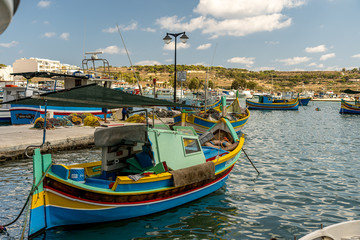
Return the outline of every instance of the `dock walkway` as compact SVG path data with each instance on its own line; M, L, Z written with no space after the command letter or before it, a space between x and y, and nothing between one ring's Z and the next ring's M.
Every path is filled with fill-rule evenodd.
M4 126L0 127L0 133L1 137L0 144L0 161L23 158L25 158L25 149L30 145L41 145L43 140L43 129L36 129L32 128L32 125L18 125L16 126ZM74 126L72 127L64 127L52 129L48 129L46 132L46 145L41 149L48 153L50 150L73 149L87 147L94 144L94 140L93 135L96 128L85 126Z
M33 125L12 125L10 126L4 126L0 127L0 162L2 161L26 158L25 154L25 150L28 146L33 145L37 146L42 144L43 140L43 129L37 129L33 128ZM69 150L85 148L94 146L94 133L96 128L87 126L73 126L69 127L62 127L51 129L47 129L45 143L42 147L42 152L46 152L51 153L60 150ZM115 126L137 124L135 123L129 123L122 121L110 121L109 123L100 127L111 127ZM168 123L172 121L172 119L164 119L164 123ZM161 124L161 122L155 119L155 124Z

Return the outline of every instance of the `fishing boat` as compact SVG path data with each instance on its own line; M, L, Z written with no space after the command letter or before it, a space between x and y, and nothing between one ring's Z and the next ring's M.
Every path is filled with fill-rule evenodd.
M54 81L64 81L65 90L77 86L81 86L96 83L102 85L106 82L112 83L110 79L95 79L85 75L73 74L72 75L49 72L26 72L22 73L14 73L15 76L24 76L28 82L33 78L46 78L51 79ZM11 124L15 125L24 124L33 124L36 119L40 117L44 118L45 112L45 105L23 105L15 103L10 105L9 109L11 116ZM68 106L50 106L47 110L49 115L53 118L60 118L68 116L72 114L88 113L101 118L105 118L101 108L87 107L89 108ZM22 87L14 86L6 88L10 95L4 96L4 101L10 101L14 99L19 99L23 97L27 97L40 94L45 92L37 89L32 89L28 87ZM112 112L108 110L107 117L111 117ZM26 94L19 95L19 92L25 92Z
M20 99L26 97L43 93L45 92L32 87L24 87L13 84L6 84L3 88L3 102L11 101L16 99ZM0 109L0 123L8 125L12 124L11 111L11 104L3 104L1 108ZM21 114L13 115L13 119L17 120L22 121L21 119L27 119L24 121L29 121L29 119L31 119L35 120L34 117L35 117L34 112L22 112ZM34 107L36 106L32 106L31 109Z
M320 240L324 239L333 240L353 240L360 239L360 220L355 220L351 221L348 221L332 225L329 226L319 230L313 232L299 239L300 240Z
M360 114L360 103L357 101L356 100L354 104L350 103L349 102L342 99L341 100L341 105L339 113L342 114Z
M224 108L222 107L226 105L226 97L222 97L222 100L219 101L212 105L214 107L206 111L204 110L199 112L189 111L183 111L181 114L174 116L174 125L190 126L194 128L199 134L203 133L217 124L219 117L226 117L230 119L230 123L237 133L240 133L242 128L247 122L250 116L250 112L247 108L243 109L240 104L238 96L228 107Z
M360 114L360 106L359 97L356 97L354 103L351 103L343 99L341 99L341 103L340 112L338 113L343 114ZM347 88L344 92L344 93L356 95L360 94L360 91L355 91L348 89Z
M50 154L41 155L40 149L34 149L33 164L34 183L30 196L30 208L29 233L30 239L45 230L59 226L107 222L137 217L154 213L169 209L208 195L223 186L233 167L239 158L244 142L244 135L238 136L228 119L222 118L217 125L199 137L192 127L174 126L171 130L168 125L158 126L148 124L128 125L105 128L96 128L94 135L95 145L102 149L102 155L100 161L65 166L53 162ZM168 101L145 97L105 88L93 84L24 99L17 102L31 105L38 104L43 105L45 100L50 105L71 105L87 107L91 105L117 108L131 105L135 107L164 106L182 107L182 105Z
M99 58L96 56L92 56L91 59L83 58L83 67L84 71L78 71L68 74L49 72L29 72L13 73L14 76L21 76L27 79L27 86L32 78L46 78L55 81L53 91L56 91L57 86L56 81L63 81L65 90L78 86L82 86L95 83L99 85L111 88L111 84L116 81L107 77L109 71L104 73L90 72L92 74L85 74L85 72L89 73L87 66L87 61L102 61L104 64L104 69L109 67L107 60ZM12 104L9 108L11 115L11 124L15 125L22 124L33 124L37 118L41 117L44 118L45 110L45 105L35 105L31 106L18 104ZM74 114L84 114L88 113L101 118L105 118L105 110L106 112L106 117L110 118L113 113L109 110L91 107L59 106L50 106L47 110L48 114L53 118L62 118ZM19 98L39 94L39 91L20 96L18 92L23 91L28 92L30 88L26 87L17 87L7 88L11 91L15 97L4 99L4 101L8 101ZM91 53L88 54L99 54L100 52Z
M299 105L302 106L307 106L308 104L312 98L310 97L300 97L298 98L299 102Z
M207 136L212 135L201 145L202 141L191 127L174 127L174 130L152 128L142 125L122 126L96 130L94 135L96 146L102 147L102 161L67 166L54 164L49 154L41 155L38 148L33 158L34 164L34 179L44 179L38 184L38 189L32 198L30 214L30 237L42 230L65 225L85 224L121 220L155 213L175 207L202 197L211 193L223 186L233 167L240 155L244 140L244 136L238 137L228 120L223 119L217 127L208 132ZM211 143L224 138L229 145L221 149ZM224 131L225 126L228 131Z
M8 109L4 109L0 108L0 125L7 125L11 124L11 118L10 111Z
M257 97L259 98L258 102L252 101L246 99L246 105L248 109L257 110L298 110L299 105L299 101L296 97L296 99L286 99L276 100L270 96L261 96Z

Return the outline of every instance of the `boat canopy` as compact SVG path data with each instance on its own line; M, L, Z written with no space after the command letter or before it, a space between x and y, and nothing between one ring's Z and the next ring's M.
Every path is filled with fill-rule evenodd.
M87 85L61 90L51 92L10 101L0 103L3 104L38 105L45 105L45 101L47 101L47 105L52 106L75 107L96 107L113 109L111 108L134 107L150 107L154 106L173 107L195 107L182 104L176 103L165 100L162 100L128 93L118 90L111 89L100 86L96 84Z
M360 91L355 91L348 89L347 89L343 91L344 93L351 94L360 94Z
M39 72L35 71L37 72L25 72L15 73L11 73L11 75L16 76L22 76L27 79L31 79L36 77L41 78L50 78L56 80L63 80L67 78L78 79L88 79L88 77L84 75L71 75L58 73L50 72Z

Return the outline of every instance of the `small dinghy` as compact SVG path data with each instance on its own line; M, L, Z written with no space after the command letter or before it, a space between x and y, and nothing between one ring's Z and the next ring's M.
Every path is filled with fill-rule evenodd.
M360 240L360 220L352 220L354 221L349 221L331 225L322 229L315 231L299 239L300 240Z

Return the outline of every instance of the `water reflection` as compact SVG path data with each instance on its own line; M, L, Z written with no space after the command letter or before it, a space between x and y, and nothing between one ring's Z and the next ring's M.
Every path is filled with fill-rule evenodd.
M297 111L278 112L274 111L252 111L250 119L243 131L246 135L245 150L261 174L259 176L243 154L234 168L225 186L211 195L168 211L135 219L110 223L68 228L59 228L48 231L42 238L53 239L112 239L116 238L137 239L269 239L273 237L280 239L293 239L295 235L299 237L319 227L321 223L325 226L343 221L358 219L360 213L359 177L360 173L358 125L360 127L360 116L342 115L338 113L340 103L325 103L317 102L307 107L302 107ZM32 181L32 165L30 160L16 161L1 163L0 182L1 196L0 223L8 222L16 217L30 189ZM92 149L55 154L53 157L57 163L66 164L76 162L97 161L102 153L96 148ZM18 238L23 222L18 222L8 229L11 235ZM315 107L320 107L321 111L315 111Z

